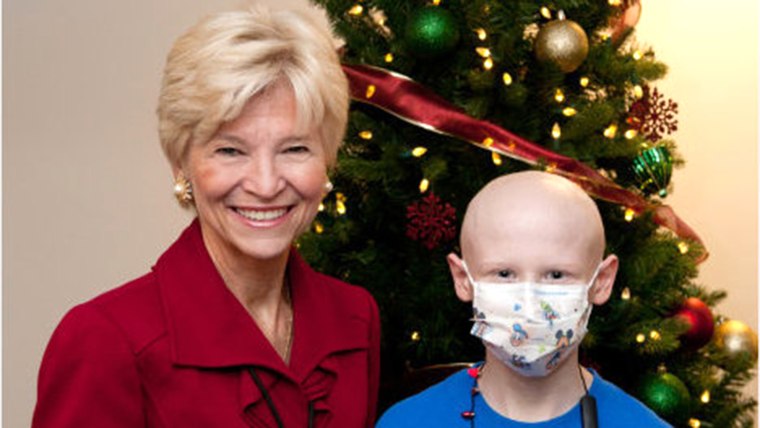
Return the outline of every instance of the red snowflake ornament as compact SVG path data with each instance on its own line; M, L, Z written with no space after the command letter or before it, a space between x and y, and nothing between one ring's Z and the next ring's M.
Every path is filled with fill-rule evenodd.
M676 118L678 111L678 104L671 99L665 100L662 94L655 88L652 90L645 86L644 88L644 96L632 104L629 110L629 115L627 122L631 128L636 130L643 134L650 141L655 142L661 139L664 135L669 134L677 130L678 122Z
M407 208L407 222L406 236L415 241L420 241L428 250L432 250L443 242L450 241L456 237L456 209L448 203L443 203L439 197L431 192L420 201L410 204Z

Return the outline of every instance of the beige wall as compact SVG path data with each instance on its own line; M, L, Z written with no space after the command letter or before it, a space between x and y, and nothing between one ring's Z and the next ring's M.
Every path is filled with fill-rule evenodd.
M188 217L176 208L171 196L171 178L156 141L154 109L164 55L175 35L203 14L238 2L218 0L108 1L98 0L5 0L3 9L3 87L4 91L3 178L3 350L3 427L28 427L35 397L36 373L44 346L63 313L71 306L146 271L164 247L176 236ZM730 298L720 308L725 314L757 326L757 6L753 0L714 2L673 1L645 1L640 34L672 68L668 80L657 86L680 104L680 130L676 137L689 166L675 173L675 192L669 199L681 216L700 232L713 254L702 268L701 281L711 287L728 289Z
M718 309L724 316L740 320L758 329L758 95L758 3L754 0L706 1L669 0L665 1L643 1L642 14L637 30L638 40L654 49L658 57L669 66L669 75L656 86L679 104L679 131L675 134L679 149L686 161L685 167L676 170L673 176L674 190L668 201L687 222L698 231L710 251L710 257L700 268L699 282L713 289L725 289L730 294ZM757 378L745 389L757 398Z

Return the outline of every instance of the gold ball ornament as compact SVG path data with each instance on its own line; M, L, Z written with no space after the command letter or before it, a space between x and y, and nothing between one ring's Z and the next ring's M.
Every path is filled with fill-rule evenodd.
M542 62L552 62L564 73L574 72L586 59L589 49L588 37L582 27L574 21L565 19L564 15L560 10L559 19L546 23L539 31L535 40L534 48L537 59Z
M715 333L714 341L717 347L730 356L737 356L744 353L751 355L752 359L757 359L758 355L758 343L757 334L748 326L742 322L735 320L729 320L719 325Z

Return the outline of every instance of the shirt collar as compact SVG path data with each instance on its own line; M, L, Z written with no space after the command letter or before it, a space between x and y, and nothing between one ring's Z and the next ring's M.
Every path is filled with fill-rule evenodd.
M357 306L357 300L348 298L353 293L338 293L334 283L338 281L314 272L293 249L289 257L288 271L294 308L294 336L291 354L291 366L287 367L261 332L245 309L226 286L213 263L203 242L199 221L196 219L160 258L154 267L158 280L165 313L172 355L175 364L205 367L224 367L253 365L284 373L291 373L298 381L302 380L328 355L343 350L368 347L369 316Z

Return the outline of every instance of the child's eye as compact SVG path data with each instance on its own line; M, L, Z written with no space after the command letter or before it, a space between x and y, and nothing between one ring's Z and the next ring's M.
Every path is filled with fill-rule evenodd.
M513 274L513 272L509 270L501 270L497 272L497 276L500 278L509 279L507 278L512 278Z
M547 276L550 280L556 281L561 280L565 278L565 276L564 272L558 271L550 271Z

